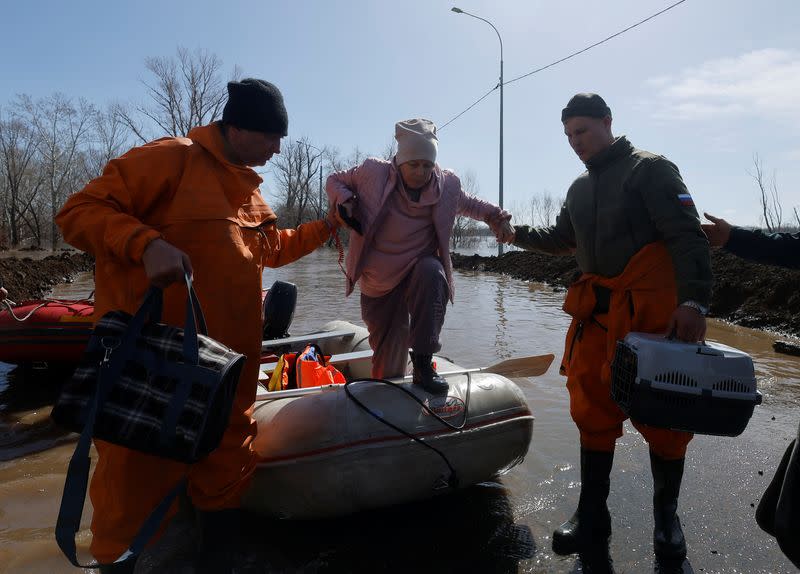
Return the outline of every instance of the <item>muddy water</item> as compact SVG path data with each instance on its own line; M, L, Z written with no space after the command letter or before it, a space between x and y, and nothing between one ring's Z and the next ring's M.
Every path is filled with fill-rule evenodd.
M533 444L525 461L499 480L432 502L335 521L295 525L263 520L249 522L246 548L252 563L261 564L263 571L300 572L503 572L568 573L580 571L575 558L555 556L550 549L551 530L573 512L579 491L578 434L568 414L568 396L555 364L544 377L519 381L536 417ZM709 338L744 350L754 357L764 404L758 407L745 433L735 438L698 436L690 446L679 509L689 545L689 556L696 573L795 573L774 542L759 530L753 519L754 509L785 447L796 432L800 414L800 358L777 355L770 348L775 336L711 321ZM60 555L52 536L66 466L75 440L52 426L47 418L60 377L50 372L24 371L0 364L0 573L74 572ZM543 286L479 273L457 273L456 305L449 308L443 335L443 354L466 366L485 366L507 357L549 353L560 355L567 318L559 309L563 295ZM618 445L609 500L613 523L612 554L618 572L652 572L651 482L646 444L628 425ZM265 273L265 287L277 278L297 284L301 296L292 331L301 334L335 318L359 322L358 297L343 298L343 276L330 252L319 252L289 267ZM91 277L88 273L75 283L59 287L54 296L78 298L91 291ZM86 547L89 535L83 528L78 545ZM83 522L86 526L92 510L88 502Z

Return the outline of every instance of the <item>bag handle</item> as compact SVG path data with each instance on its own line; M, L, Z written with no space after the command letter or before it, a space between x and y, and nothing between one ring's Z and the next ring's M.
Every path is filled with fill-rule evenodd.
M207 326L198 297L193 287L192 280L188 273L184 273L184 279L187 289L187 301L184 327L183 356L186 364L197 365L199 360L197 333L207 335ZM163 302L163 292L161 288L151 285L145 295L142 303L130 322L120 345L124 349L139 337L147 318L152 322L159 322L162 316Z

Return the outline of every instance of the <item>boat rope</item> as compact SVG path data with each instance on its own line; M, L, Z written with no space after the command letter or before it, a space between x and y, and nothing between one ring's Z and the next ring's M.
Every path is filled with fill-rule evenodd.
M68 306L74 304L93 304L92 299L72 300L64 300L48 298L42 300L42 302L35 306L22 317L16 315L13 308L15 304L7 299L2 301L3 305L7 307L8 311L12 318L19 322L23 322L27 320L38 310L52 303Z
M467 372L467 385L465 401L464 417L461 425L455 425L447 421L436 413L426 404L406 388L384 379L370 378L364 378L347 381L344 386L345 393L354 403L377 420L421 445L434 451L444 462L451 473L447 481L447 485L452 488L457 488L459 481L456 471L445 454L440 450L433 446L423 439L399 427L365 405L353 395L349 387L352 384L362 382L370 382L386 384L406 394L416 402L429 414L447 427L458 432L462 431L468 419L471 390L471 373Z

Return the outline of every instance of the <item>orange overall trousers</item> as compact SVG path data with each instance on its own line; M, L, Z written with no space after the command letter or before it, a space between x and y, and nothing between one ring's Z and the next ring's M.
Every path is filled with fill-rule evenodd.
M623 435L622 423L628 418L611 397L611 364L617 341L623 339L628 332L665 333L672 313L678 304L673 266L670 256L662 242L646 245L631 259L622 274L612 278L585 273L569 288L563 309L573 317L566 339L565 352L560 372L567 376L567 386L570 396L570 413L580 432L581 446L587 450L613 452L617 438ZM652 427L632 420L632 424L644 436L653 452L664 459L671 460L684 458L692 433ZM607 310L597 308L596 287L611 291Z

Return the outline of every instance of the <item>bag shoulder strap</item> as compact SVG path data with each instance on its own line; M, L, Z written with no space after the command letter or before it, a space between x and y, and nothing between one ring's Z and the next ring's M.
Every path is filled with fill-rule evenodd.
M78 562L75 541L75 536L79 529L86 496L91 461L89 453L93 431L97 415L114 381L120 376L125 361L109 361L108 352L99 369L97 387L92 401L87 419L69 463L55 530L56 541L61 550L74 566L84 568L94 568L96 565L83 565ZM115 562L121 562L141 552L150 539L154 535L176 496L186 487L187 480L185 477L171 489L142 525L130 546ZM106 348L109 353L114 348Z

